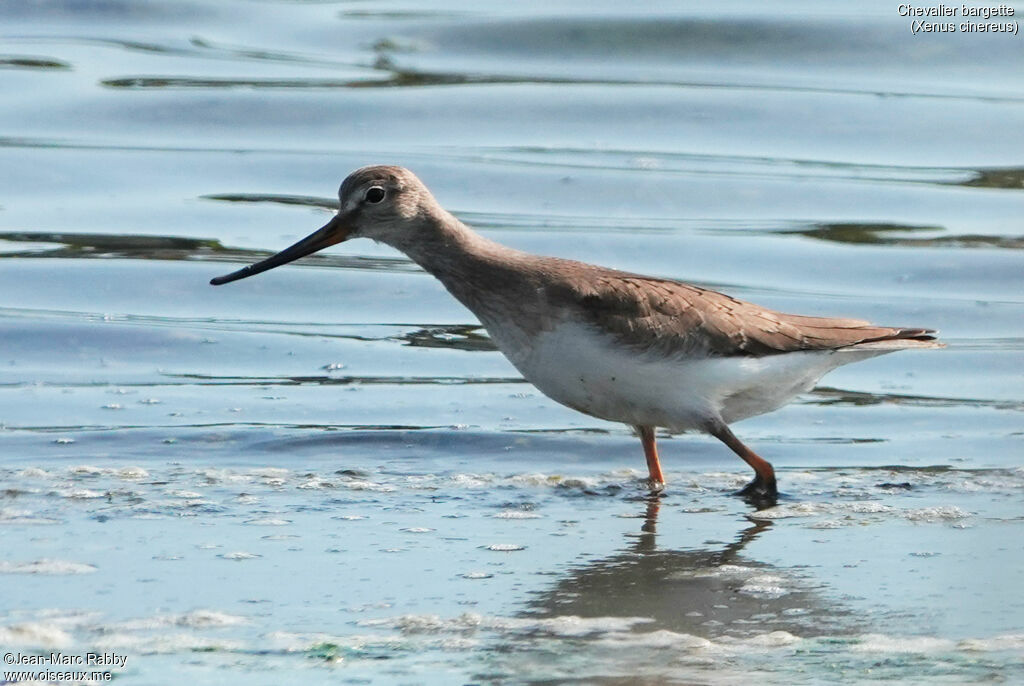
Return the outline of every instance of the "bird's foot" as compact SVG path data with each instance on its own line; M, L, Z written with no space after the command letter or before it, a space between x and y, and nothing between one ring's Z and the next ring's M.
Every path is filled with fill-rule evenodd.
M749 503L759 510L775 506L779 496L775 480L767 480L758 475L748 484L740 490L734 493Z
M666 484L662 481L649 478L644 480L644 483L647 487L649 491L649 496L654 497L660 497L664 495Z

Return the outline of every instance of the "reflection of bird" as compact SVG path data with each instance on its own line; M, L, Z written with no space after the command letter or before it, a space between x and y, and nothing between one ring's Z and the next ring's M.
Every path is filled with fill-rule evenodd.
M630 543L611 555L570 565L548 589L532 595L524 615L531 618L574 617L586 618L643 617L642 631L663 630L710 639L725 635L755 635L773 631L786 631L799 635L844 635L861 630L859 619L849 609L821 592L817 583L809 583L803 572L773 566L750 556L750 544L772 536L772 520L750 518L729 542L709 542L676 550L657 544L655 530L659 516L686 516L673 509L659 514L659 498L648 498L643 515L642 534L629 537Z
M679 281L637 275L574 261L532 255L508 248L478 235L442 208L414 174L400 167L376 166L356 170L341 184L339 213L324 227L280 253L211 282L216 285L253 275L354 237L367 237L399 249L440 280L457 299L477 315L497 346L529 381L551 398L581 412L634 426L642 439L652 486L659 489L664 482L655 442L655 426L675 431L700 429L718 438L755 469L755 479L740 493L771 499L777 491L773 467L736 438L727 424L779 408L835 367L903 348L939 346L929 329L880 327L858 320L809 317L779 313Z

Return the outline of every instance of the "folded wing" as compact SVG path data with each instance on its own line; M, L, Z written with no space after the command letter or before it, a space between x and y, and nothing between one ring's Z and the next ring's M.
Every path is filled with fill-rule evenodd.
M836 350L852 346L887 341L906 341L909 348L916 342L933 341L935 331L930 329L876 326L862 320L803 316L780 313L716 292L676 281L657 279L607 270L595 273L577 274L577 278L554 285L550 296L574 300L587 322L615 337L619 342L644 351L658 351L666 354L720 356L761 356L805 350Z

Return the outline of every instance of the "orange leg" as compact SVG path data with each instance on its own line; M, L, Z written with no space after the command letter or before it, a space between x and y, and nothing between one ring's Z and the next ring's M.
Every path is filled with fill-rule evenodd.
M665 479L661 467L658 455L655 436L653 427L647 426L637 426L636 428L642 441L644 451L649 472L649 478L654 489L660 490L665 485Z
M773 498L777 496L776 479L772 465L751 450L736 437L724 422L715 422L708 427L708 432L723 442L749 465L754 469L755 475L754 480L740 491L740 495L747 495Z

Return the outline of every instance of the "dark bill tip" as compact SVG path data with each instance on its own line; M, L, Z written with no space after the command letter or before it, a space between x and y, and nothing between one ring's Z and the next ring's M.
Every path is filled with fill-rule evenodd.
M216 277L210 280L210 285L222 285L252 275L255 270L253 269L254 265L250 265L229 274Z
M228 274L211 279L210 284L216 286L252 276L303 257L335 244L342 242L348 237L350 230L343 222L339 214L323 227L310 235L278 253L259 262L247 266Z

